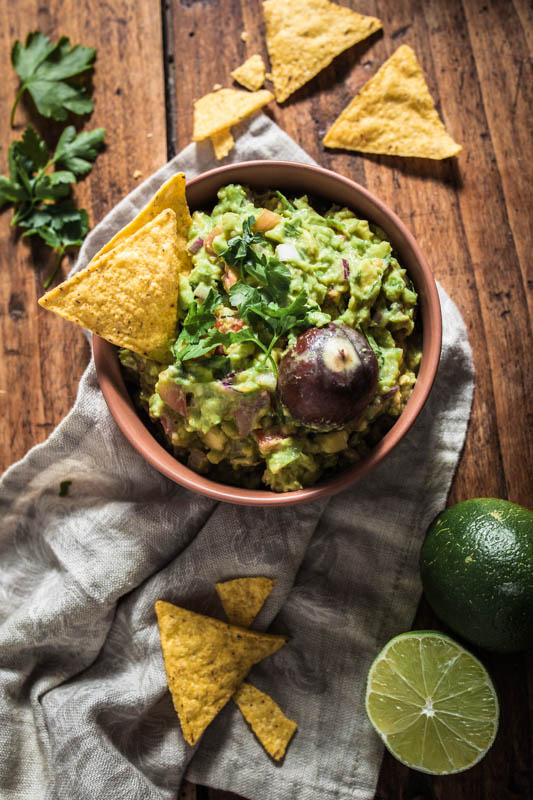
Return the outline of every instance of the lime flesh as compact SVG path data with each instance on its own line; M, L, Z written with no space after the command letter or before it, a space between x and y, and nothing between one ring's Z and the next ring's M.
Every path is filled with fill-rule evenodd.
M417 631L394 637L378 655L369 671L366 696L366 710L371 723L391 754L408 767L432 774L448 774L463 771L473 766L484 756L494 741L498 726L499 710L496 692L485 668L474 656L448 637L436 631Z

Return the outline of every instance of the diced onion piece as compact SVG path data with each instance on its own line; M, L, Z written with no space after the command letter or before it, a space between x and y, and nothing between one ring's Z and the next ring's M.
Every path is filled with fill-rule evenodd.
M201 248L204 242L203 238L199 237L187 247L190 254L196 254Z
M260 215L254 224L252 229L257 232L264 232L272 229L282 221L282 216L269 210L265 209Z
M283 262L288 261L299 260L300 256L294 244L292 243L282 243L277 246L276 251L277 256L279 260Z

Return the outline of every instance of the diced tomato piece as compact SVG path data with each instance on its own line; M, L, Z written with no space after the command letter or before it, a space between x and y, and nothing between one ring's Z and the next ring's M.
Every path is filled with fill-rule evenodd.
M221 279L223 284L226 291L229 292L230 288L238 282L239 276L236 271L227 265L226 266L225 271Z
M252 230L259 232L265 232L272 229L282 221L281 215L265 209L260 215L252 227Z
M211 255L216 255L216 254L212 246L213 241L215 237L222 233L222 228L219 226L215 226L212 230L207 236L204 242L204 246L206 251Z
M236 332L240 330L244 327L245 323L240 317L224 316L217 316L215 323L215 326L217 330L223 333L232 332Z

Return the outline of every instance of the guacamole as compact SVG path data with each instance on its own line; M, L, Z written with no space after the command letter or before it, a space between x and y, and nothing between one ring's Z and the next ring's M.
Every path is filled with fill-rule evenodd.
M305 196L287 199L279 192L255 193L240 185L228 185L218 191L218 202L212 210L193 213L188 246L193 268L188 274L180 274L177 335L164 364L124 349L118 354L127 379L134 384L136 401L158 426L159 433L176 457L195 471L220 482L281 492L303 488L364 458L402 412L414 386L421 356L419 332L416 325L417 295L405 270L398 262L383 232L347 208L327 207ZM376 365L376 380L364 408L343 423L299 417L297 405L290 410L281 393L280 372L311 331L347 331L363 341ZM327 374L318 376L327 392Z

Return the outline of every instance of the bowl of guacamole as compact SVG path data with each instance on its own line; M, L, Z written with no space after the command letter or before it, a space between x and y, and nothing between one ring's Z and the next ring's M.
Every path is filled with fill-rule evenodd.
M440 310L435 283L417 244L397 217L366 190L346 178L316 167L278 162L255 162L216 169L190 181L186 189L192 217L188 240L191 270L180 276L177 333L165 357L156 361L124 349L114 352L106 393L118 392L122 401L119 415L110 406L126 435L151 463L174 480L217 499L249 504L294 503L313 499L340 490L368 472L400 440L421 410L435 376L440 349ZM112 347L98 339L95 343L95 358L99 361L99 349Z

